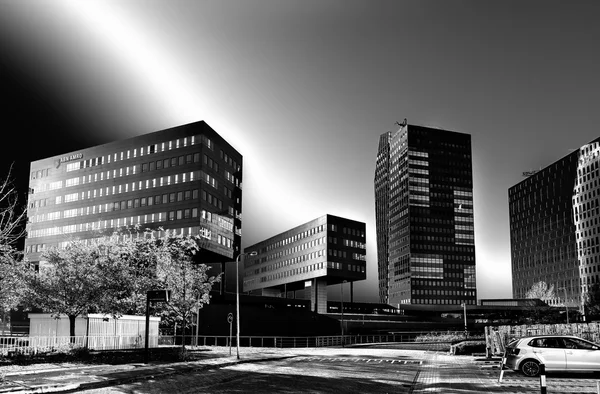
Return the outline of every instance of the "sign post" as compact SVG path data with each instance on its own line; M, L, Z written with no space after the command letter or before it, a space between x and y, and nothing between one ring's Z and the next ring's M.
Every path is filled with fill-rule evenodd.
M145 335L145 354L144 356L145 360L146 365L149 360L149 338L150 306L150 302L169 302L171 294L171 290L151 290L147 292L146 309Z
M231 357L232 349L232 330L233 314L231 313L229 313L227 317L227 321L228 321L230 326L229 345L229 354Z

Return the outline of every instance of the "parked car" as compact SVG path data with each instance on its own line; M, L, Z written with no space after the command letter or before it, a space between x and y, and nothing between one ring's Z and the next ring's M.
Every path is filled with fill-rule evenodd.
M510 342L506 348L506 367L521 372L527 376L537 376L540 372L540 364L544 363L546 371L600 372L600 346L589 341L570 335L541 335L524 337Z

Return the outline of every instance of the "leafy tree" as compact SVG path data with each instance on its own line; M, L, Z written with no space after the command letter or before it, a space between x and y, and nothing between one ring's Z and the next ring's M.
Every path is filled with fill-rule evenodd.
M585 296L585 300L584 305L586 313L589 317L593 319L597 319L600 315L600 283L596 283L590 286L588 291Z
M201 237L195 236L179 236L167 233L159 243L168 257L159 260L157 267L157 279L160 287L171 291L170 303L159 306L161 317L171 324L178 323L182 328L182 349L185 349L185 328L189 327L191 323L190 319L194 313L198 313L199 309L210 302L209 293L214 283L220 281L220 276L208 276L207 271L211 268L204 264L195 261L203 242Z
M532 285L532 287L528 290L526 294L526 298L533 299L539 299L545 302L556 298L554 291L554 285L547 286L547 282L541 281Z
M126 275L121 275L119 268L118 250L101 243L76 240L69 243L65 249L53 248L46 251L42 254L42 261L39 266L39 272L30 270L25 277L27 291L24 300L27 307L39 307L58 318L62 315L67 315L69 319L70 334L73 342L75 334L75 317L94 311L102 313L109 312L118 316L119 310L107 310L106 299L112 299L120 293L116 291L117 287L126 285L125 281Z
M526 317L535 323L553 323L561 320L559 312L548 306L538 305L533 299L538 299L544 302L546 302L555 298L554 285L548 286L546 282L540 281L541 282L534 283L530 289L526 292L526 298L531 299L531 304L526 309Z
M209 290L221 277L208 277L207 272L209 267L194 260L201 246L200 237L175 235L167 232L160 238L156 238L151 231L140 232L136 229L128 233L118 233L108 237L84 241L71 241L65 249L54 248L44 251L38 273L28 269L23 276L26 290L24 300L27 307L39 307L57 317L67 314L70 325L70 336L75 337L75 317L92 312L108 314L116 318L124 314L145 314L146 292L153 289L168 289L172 292L171 302L156 308L164 318L186 327L193 312L209 302Z
M21 253L9 246L0 246L0 309L5 311L17 309L21 301L22 295L22 291L24 286L22 273L27 270L27 264L23 262Z

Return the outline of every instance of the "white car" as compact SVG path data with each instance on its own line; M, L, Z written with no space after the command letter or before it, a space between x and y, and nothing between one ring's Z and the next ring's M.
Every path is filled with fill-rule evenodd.
M539 335L520 338L509 343L506 348L506 367L521 372L527 376L537 376L540 372L540 364L544 364L546 371L598 372L600 372L600 346L586 340L570 335Z

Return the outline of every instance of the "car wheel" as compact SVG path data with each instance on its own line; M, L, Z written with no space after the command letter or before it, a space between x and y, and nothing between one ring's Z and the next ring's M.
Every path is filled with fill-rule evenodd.
M520 367L521 372L526 376L530 377L534 377L538 375L540 372L540 365L538 361L532 359L528 359L528 360L523 361Z

